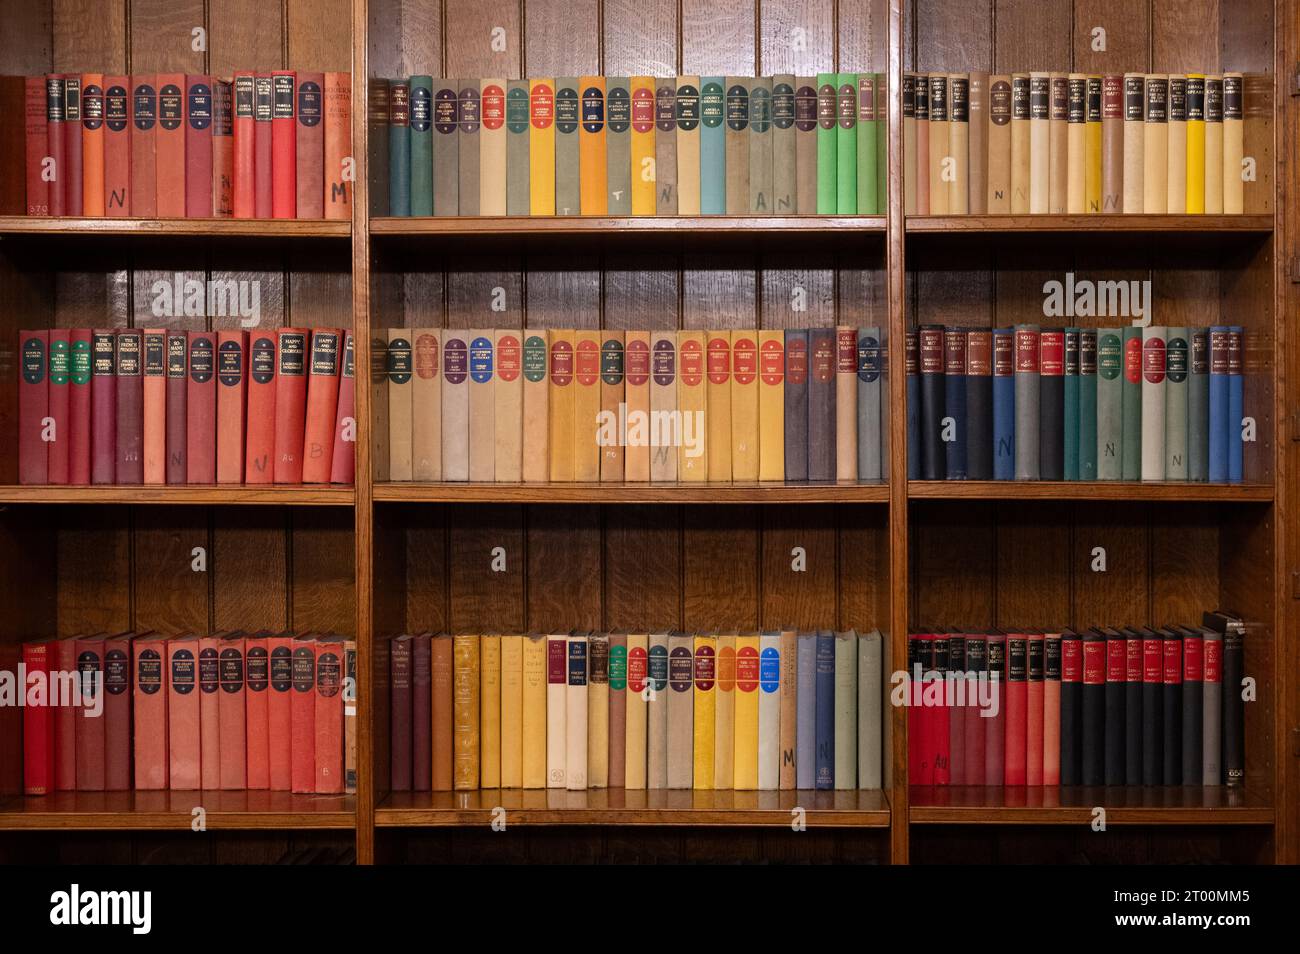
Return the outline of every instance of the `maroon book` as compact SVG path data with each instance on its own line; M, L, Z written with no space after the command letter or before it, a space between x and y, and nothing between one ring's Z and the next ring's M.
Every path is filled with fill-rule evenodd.
M411 791L412 753L412 699L411 695L412 657L412 636L403 635L392 639L390 654L391 730L391 755L390 786L393 791Z
M92 331L91 348L91 418L92 424L91 447L91 481L95 484L113 484L116 478L116 332L111 329L96 329Z
M212 484L216 482L216 384L214 374L216 349L213 334L205 331L190 331L188 335L189 352L186 409L186 482L190 484Z
M413 636L411 681L412 693L412 730L411 734L412 754L412 789L416 791L429 791L431 786L432 754L431 729L432 676L431 661L431 638L429 633Z
M19 482L23 484L44 484L48 482L48 445L41 437L49 411L48 360L50 333L46 330L25 330L19 332L22 368L18 395L19 415Z
M187 406L188 336L185 331L169 331L166 336L166 483L171 484L185 484L187 477Z
M80 74L64 74L64 105L66 128L64 152L64 168L61 172L65 185L65 207L67 215L80 217L84 214L83 185L82 112L82 78Z
M119 484L139 484L143 482L143 389L142 366L142 331L135 329L122 329L117 334L116 362L115 375L116 380L117 446L115 481Z
M104 640L104 711L105 759L105 791L122 791L130 789L132 780L131 741L131 641L133 634L123 633Z
M48 74L46 78L47 144L47 157L53 160L54 175L48 186L49 212L50 216L63 216L68 214L67 209L66 142L67 138L65 101L66 81L61 74Z

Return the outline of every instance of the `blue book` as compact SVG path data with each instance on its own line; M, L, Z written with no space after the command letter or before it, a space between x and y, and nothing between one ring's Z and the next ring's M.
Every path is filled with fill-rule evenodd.
M1213 326L1210 330L1210 338L1208 460L1208 479L1212 482L1224 482L1228 480L1229 400L1229 366L1230 332L1227 326Z
M834 788L834 709L835 645L834 633L830 631L818 631L816 639L816 669L815 692L816 704L815 751L815 790L829 790Z
M815 777L816 719L816 708L815 704L817 636L815 632L805 632L797 635L797 668L796 691L797 707L796 730L796 788L800 790L813 790Z
M959 327L947 327L944 331L944 353L945 357L944 376L944 402L945 420L941 431L946 461L946 478L950 480L964 480L967 476L967 459L966 450L967 428L966 362L967 336L966 329Z
M906 332L905 342L906 425L907 429L907 476L909 480L919 480L921 476L921 439L920 422L921 400L919 365L919 336L916 330Z
M1229 331L1227 420L1228 482L1241 482L1243 478L1243 444L1242 440L1243 414L1243 379L1244 345L1242 326L1230 326Z
M1001 328L993 330L993 430L994 452L994 480L1011 480L1015 478L1015 379L1014 330L1010 328Z
M1064 441L1063 476L1065 480L1080 480L1080 440L1079 417L1080 383L1080 328L1066 328L1064 336L1065 349L1064 358Z
M700 190L701 213L705 215L720 215L725 213L726 209L725 88L725 77L701 77L700 98Z

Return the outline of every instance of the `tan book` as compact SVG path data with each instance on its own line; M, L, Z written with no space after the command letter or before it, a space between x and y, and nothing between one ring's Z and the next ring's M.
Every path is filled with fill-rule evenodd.
M994 75L989 78L989 122L988 129L987 214L1007 214L1011 212L1012 136L1012 85L1010 75Z
M1029 136L1030 170L1029 179L1030 191L1028 211L1032 214L1046 214L1049 210L1050 182L1050 120L1051 92L1050 75L1042 72L1030 73L1030 111Z
M797 685L798 681L797 650L797 632L791 628L781 631L780 644L780 741L779 790L792 790L796 789L797 771L796 751L797 735Z
M750 105L749 134L748 214L773 214L773 174L772 85L772 77L753 77L748 80ZM853 104L856 110L856 96Z
M1169 79L1169 88L1167 134L1167 156L1166 213L1184 215L1187 211L1188 79L1186 75L1170 74Z
M497 634L480 636L480 789L496 789L501 787L501 636Z
M968 196L968 207L970 214L983 215L988 211L988 152L989 100L989 73L976 71L969 74L968 160L969 173Z
M480 727L480 645L478 635L458 635L454 637L453 654L453 787L458 791L479 789Z
M523 380L521 375L522 357L521 332L517 329L502 329L495 332L495 373L493 377L495 457L494 462L494 479L499 482L519 482L522 478L522 425Z
M835 367L836 397L836 476L838 480L856 480L858 459L857 356L857 328L839 325L836 329L836 362Z
M524 636L515 634L502 636L500 644L500 700L500 788L518 789L523 787L523 654Z
M949 214L967 214L969 210L970 158L970 80L966 74L953 73L948 76L949 106L949 132L948 155L952 161L948 190Z
M467 481L469 474L468 332L462 329L445 329L442 335L443 349L442 375L443 383L441 399L442 407L442 469L444 481Z
M568 664L568 633L554 633L546 635L546 759L547 775L546 788L551 789L566 789L567 725Z
M550 383L548 378L549 352L546 331L531 329L524 332L523 356L521 477L524 482L546 482L549 478L549 397Z
M1145 77L1142 73L1126 73L1123 78L1124 89L1123 100L1124 117L1123 138L1123 194L1122 211L1127 214L1137 214L1143 211L1145 190L1144 186L1145 104L1146 100Z
M759 411L757 373L757 332L752 329L735 329L732 334L732 350L733 366L731 390L732 422L732 476L734 481L756 481L759 476Z
M904 189L904 215L917 215L917 125L915 107L917 78L915 73L904 73L902 92L903 159L904 165L903 181Z
M734 768L735 700L736 678L736 633L718 635L717 640L714 736L714 789L729 790L733 788Z
M468 422L469 426L469 481L494 481L495 467L495 418L494 379L496 375L493 331L486 329L472 329L467 332L469 340Z
M728 215L749 215L750 189L750 161L749 156L751 141L749 126L750 96L749 90L750 78L729 75L725 80L725 210Z
M1223 161L1224 157L1224 84L1222 75L1208 74L1205 80L1205 214L1222 214L1224 201Z
M541 789L547 786L547 652L546 636L536 633L532 633L522 638L522 787L526 789Z
M597 433L600 457L599 479L603 482L624 481L625 432L620 422L625 421L625 351L624 332L617 330L607 330L602 333L600 365L601 417Z
M1101 209L1104 214L1118 214L1123 211L1124 185L1124 76L1116 74L1103 76L1102 127L1102 182Z
M575 332L574 409L574 481L595 481L600 480L600 448L597 441L601 402L600 369L600 331L580 329Z
M432 791L450 791L453 787L454 712L453 700L454 680L453 640L450 634L442 633L431 638L431 661Z
M1031 96L1031 78L1029 74L1012 74L1011 157L1011 214L1028 214L1031 208L1032 173Z
M498 78L480 79L479 182L479 216L502 216L506 215L507 178L506 80Z
M1072 72L1068 77L1067 146L1067 213L1072 214L1082 214L1086 212L1086 176L1085 153L1086 103L1086 75Z
M648 634L628 634L627 639L627 679L625 725L625 774L624 787L629 790L645 790L647 781L647 714Z
M777 74L772 79L772 152L773 184L771 213L778 215L792 215L797 213L796 199L798 174L797 167L797 132L795 126L795 77L789 74Z
M413 472L412 457L413 426L412 421L412 351L410 330L397 328L387 330L387 383L389 466L388 479L394 481L411 481Z
M705 332L697 330L679 330L677 334L678 352L677 398L679 415L676 435L678 458L678 479L682 481L704 481L709 480L706 433Z
M929 95L929 214L937 216L949 215L950 210L948 185L945 179L945 166L950 165L950 129L947 74L932 73L928 75Z
M1223 74L1223 151L1222 156L1223 214L1244 214L1244 181L1242 177L1244 154L1244 83L1242 73Z
M649 662L647 702L647 732L646 736L647 756L646 786L649 790L666 789L668 785L668 726L669 676L669 632L660 631L649 635Z
M647 426L650 449L650 476L652 481L672 482L677 480L678 455L676 447L663 441L663 427L657 426L656 421L672 421L677 416L676 332L672 330L651 332L651 366L650 403L651 419Z
M441 389L442 377L440 371L442 346L440 330L431 328L412 329L414 373L412 381L412 479L418 481L442 481L442 422Z
M700 108L700 77L696 75L677 76L677 90L675 100L675 108L677 120L676 137L678 215L697 216L701 214L701 191L700 168L701 151Z
M568 634L567 643L567 688L565 700L565 787L570 791L585 790L588 786L587 767L588 745L588 654L589 634L584 632Z
M609 678L610 640L608 634L591 633L588 640L588 693L587 697L588 739L587 762L588 788L609 788Z
M624 399L626 406L626 445L624 449L624 480L643 482L650 480L651 449L649 445L650 383L651 377L650 332L642 330L629 330L625 334L624 371Z
M784 385L785 359L784 346L785 332L780 329L766 329L758 332L759 356L758 409L759 431L759 479L765 481L783 481L785 476L785 404Z
M1164 214L1167 210L1168 188L1168 100L1169 84L1167 74L1148 74L1145 78L1143 197L1143 212L1149 214Z
M1051 73L1050 78L1049 129L1049 185L1048 214L1060 215L1066 212L1068 197L1068 117L1069 89L1067 76L1062 73Z
M731 443L731 332L727 328L707 331L706 354L707 384L706 405L706 442L709 480L729 482L732 478Z
M574 481L574 416L575 412L574 351L575 331L571 329L552 329L547 333L550 353L549 420L550 481L569 482Z
M679 790L692 788L694 725L693 673L694 669L693 637L689 633L674 631L668 637L667 742L667 769L666 788Z

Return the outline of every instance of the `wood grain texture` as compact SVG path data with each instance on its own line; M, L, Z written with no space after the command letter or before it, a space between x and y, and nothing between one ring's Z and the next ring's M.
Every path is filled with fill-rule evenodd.
M211 511L211 550L209 556L209 573L211 577L211 630L216 631L231 629L285 631L288 627L288 512L280 509L237 508Z
M527 28L524 47L525 75L542 77L602 75L601 56L600 0L523 0L524 15ZM499 72L484 75L499 76ZM515 73L506 78L518 78Z
M1151 37L1150 32L1151 4L1127 2L1123 0L1073 0L1073 52L1070 69L1076 72L1113 74L1149 71ZM1105 50L1095 51L1093 32L1097 27L1105 30Z
M446 42L446 75L453 77L479 77L502 76L508 79L522 76L520 5L507 3L494 6L474 0L444 0L444 34L451 42ZM502 29L503 50L493 51L493 29Z
M227 76L238 70L268 71L285 67L284 9L282 3L269 3L264 0L225 0L210 7L208 69L215 75ZM330 23L336 31L342 32L345 21L336 19ZM165 3L169 0L156 0Z
M634 75L668 76L679 74L679 52L678 3L674 0L602 0L604 34L603 41L604 69L608 75ZM538 75L530 61L530 73Z
M350 71L352 59L352 39L350 29L340 29L338 25L350 22L351 0L282 0L285 12L287 47L286 68L310 71ZM428 31L422 18L417 17L412 24L411 33L415 36L427 35Z
M205 3L201 0L129 0L130 68L132 73L154 73L167 72L204 73L207 58L203 52L193 48L192 31L196 28L208 28L208 48L215 53L219 48L216 42L219 35L240 20L216 18L210 28L205 19ZM251 0L229 0L217 5L219 13L252 20L256 11L270 11L275 17L278 38L279 5Z
M681 0L681 72L685 75L755 75L757 48L755 31L756 5L752 0Z
M126 72L127 65L126 15L128 4L125 0L106 2L99 0L54 0L50 3L20 3L8 5L16 9L21 8L31 12L23 15L52 15L53 37L53 69L60 72L92 70L117 73ZM15 39L24 35L20 29L13 32ZM40 68L32 70L15 70L19 72L42 72ZM41 48L41 44L36 42L33 52ZM6 16L13 16L7 8Z
M759 0L760 56L758 75L788 74L807 75L835 70L837 41L834 33L835 1L828 0Z

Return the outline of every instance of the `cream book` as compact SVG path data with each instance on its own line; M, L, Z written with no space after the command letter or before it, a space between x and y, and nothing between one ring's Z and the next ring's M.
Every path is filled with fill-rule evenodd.
M752 329L737 329L732 332L731 432L732 450L732 479L736 481L756 481L759 476L759 438L757 364L757 332Z
M574 481L596 481L600 480L600 449L598 443L598 424L601 407L600 366L600 331L579 328L575 333L574 382L574 422L573 427Z
M929 188L929 215L941 216L949 214L948 185L944 178L944 167L949 156L950 138L948 111L948 74L933 73L928 75L929 99Z
M759 781L758 755L759 745L759 702L760 638L758 634L746 634L736 637L736 672L733 788L737 790L757 790Z
M1224 84L1222 75L1211 74L1205 77L1205 120L1204 169L1205 214L1222 214L1224 198L1223 184L1224 132Z
M412 382L412 479L418 481L442 481L442 439L441 376L440 371L442 343L440 329L422 328L412 330L414 371Z
M598 428L599 462L599 477L602 482L622 482L625 478L625 432L619 422L625 420L625 353L624 332L617 330L604 330L602 334L600 358L601 420Z
M522 356L521 332L517 329L503 329L495 332L494 417L495 452L494 477L497 482L519 482L522 478L523 379L521 374Z
M588 786L587 765L588 743L588 633L573 633L567 637L567 680L565 704L565 785L568 790L585 790Z
M1028 214L1031 209L1032 170L1031 153L1031 80L1030 74L1013 74L1011 80L1011 202L1010 213L1015 214Z
M502 216L506 214L507 176L506 80L501 78L480 79L479 180L479 214L486 216Z
M734 767L736 658L736 634L718 635L717 641L714 733L714 771L713 788L721 790L733 789Z
M574 481L574 418L575 410L574 349L575 331L571 329L551 329L548 333L550 355L549 398L549 441L550 481L569 482Z
M1143 204L1143 212L1149 214L1164 214L1167 210L1168 148L1168 97L1169 85L1168 76L1161 74L1150 74L1145 77Z
M836 426L836 479L853 481L858 478L858 463L857 328L839 325L836 329L836 362L835 366L836 398L835 416Z
M1223 157L1222 162L1223 214L1244 214L1244 182L1243 178L1244 144L1244 89L1243 74L1234 72L1223 74Z
M677 429L678 477L681 481L705 481L709 479L706 437L705 331L697 330L680 330L677 334L678 347L677 352L678 372L677 377L678 425Z
M758 403L759 425L759 479L765 481L783 481L785 474L785 420L784 375L785 371L784 330L777 329L758 331L759 357Z
M706 356L707 384L706 403L706 430L705 443L708 461L709 480L726 482L732 480L731 447L731 332L727 328L707 331Z
M609 788L609 677L610 643L609 635L605 633L591 633L588 642L588 680L587 711L588 725L587 772L589 788Z
M643 482L651 480L651 449L649 445L650 379L651 358L650 351L650 332L642 330L630 330L625 333L624 362L624 399L626 406L627 432L627 445L624 449L624 480Z
M480 789L496 789L501 787L501 636L496 634L484 634L480 638Z
M780 650L780 758L778 786L780 790L795 790L797 781L796 747L797 743L797 632L791 629L781 631Z
M947 154L951 159L948 187L949 214L969 214L969 200L971 131L970 116L970 78L965 74L954 73L948 76L949 111L949 138Z
M677 89L674 106L677 122L676 134L678 214L684 216L697 216L701 214L700 147L700 77L696 75L677 76Z
M568 634L548 634L546 638L546 744L547 788L566 789L567 728L566 723L568 684Z
M647 634L628 634L627 639L627 681L625 727L625 772L624 787L629 790L645 790L647 780L647 714L648 638Z
M651 382L649 388L650 407L652 419L666 414L668 419L675 418L677 407L676 360L676 332L671 329L651 332ZM657 437L657 429L650 428L650 480L658 482L672 482L678 480L678 456L676 447L658 445L653 442Z
M458 791L479 789L480 727L480 644L478 635L456 635L453 642L453 788Z
M904 73L902 89L903 115L902 123L903 127L904 193L904 215L917 215L917 185L916 181L917 147L917 124L915 112L915 103L917 78L915 73Z
M693 787L698 790L713 790L716 776L715 759L717 677L717 649L718 639L716 635L696 634L693 639L694 665L693 694Z
M987 131L987 199L986 206L988 214L1005 214L1011 212L1011 136L1012 92L1011 77L1007 75L991 75L989 79L989 123Z
M547 715L547 640L544 634L533 633L521 638L522 650L522 787L528 789L541 789L547 787L548 722Z
M690 633L674 631L669 637L668 731L667 788L678 790L692 788L694 720L693 707L693 674L694 664L693 639Z
M469 425L469 481L494 481L495 464L494 393L493 380L495 376L495 348L492 333L489 329L471 329L468 333L470 338L469 347L468 419Z
M1051 91L1050 74L1041 72L1030 73L1030 192L1029 213L1034 214L1045 214L1049 212L1050 183L1050 109Z
M523 652L524 636L515 634L500 636L500 788L518 789L523 787Z
M857 671L858 641L856 631L835 632L834 715L834 788L838 790L851 790L857 787L857 704L858 684Z
M1067 213L1072 214L1084 214L1086 210L1085 132L1086 126L1086 75L1078 73L1070 73L1067 80Z
M525 330L523 346L521 463L521 479L526 482L545 482L550 478L549 445L549 351L546 332L542 330Z
M388 329L387 366L387 394L389 433L389 479L393 481L410 481L412 477L413 409L412 384L412 352L409 329Z
M763 632L760 637L758 722L758 789L763 790L775 790L779 787L781 734L780 729L781 704L780 691L781 663L781 632Z
M1169 81L1168 117L1167 122L1167 154L1166 213L1179 215L1187 213L1188 151L1188 95L1189 79L1186 75L1170 74Z
M443 348L442 429L442 461L443 481L467 481L469 476L469 406L468 383L468 332L460 329L445 329L442 335Z
M1142 73L1126 73L1124 77L1123 178L1123 212L1127 214L1142 213L1144 206L1145 190L1143 180L1145 165L1144 159L1146 102L1145 77Z
M666 631L649 635L647 707L647 789L666 789L668 785L668 709L669 635Z

